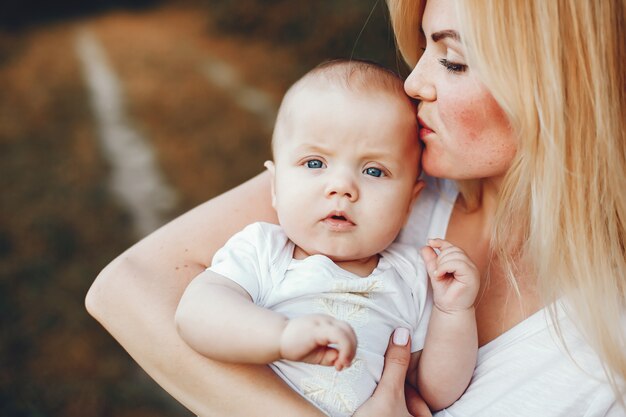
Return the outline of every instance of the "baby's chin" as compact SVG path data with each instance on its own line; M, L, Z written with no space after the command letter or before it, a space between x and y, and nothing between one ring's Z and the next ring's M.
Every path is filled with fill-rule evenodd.
M335 253L325 254L328 258L337 263L346 262L352 262L365 261L369 260L372 256L378 256L378 251L373 252L367 251L369 252L347 253Z
M306 256L318 255L322 255L337 263L344 262L367 261L373 256L378 256L378 254L384 250L384 247L355 247L355 245L345 245L342 247L335 244L328 244L330 245L306 246L299 246L300 252Z

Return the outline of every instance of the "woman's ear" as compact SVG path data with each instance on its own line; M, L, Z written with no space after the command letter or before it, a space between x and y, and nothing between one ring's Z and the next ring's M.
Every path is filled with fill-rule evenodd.
M275 164L271 161L269 160L264 162L264 166L268 171L270 175L271 187L271 199L272 205L275 209L276 204L275 185Z

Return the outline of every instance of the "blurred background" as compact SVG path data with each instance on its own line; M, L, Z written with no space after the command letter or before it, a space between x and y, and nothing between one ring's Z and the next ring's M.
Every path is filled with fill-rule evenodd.
M84 1L2 0L0 8L0 416L188 416L192 415L162 391L84 309L84 296L92 280L107 263L141 237L173 217L259 173L269 154L272 120L286 87L317 63L330 58L351 57L374 60L403 73L404 69L396 54L383 0L318 0L310 3L285 0L215 0L211 1L101 0Z

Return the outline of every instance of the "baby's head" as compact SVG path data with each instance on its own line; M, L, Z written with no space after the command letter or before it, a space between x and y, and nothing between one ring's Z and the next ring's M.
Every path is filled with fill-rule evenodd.
M281 225L290 239L309 255L322 254L336 261L357 260L379 253L393 241L404 224L414 201L423 185L418 181L421 146L419 141L415 105L404 93L402 80L392 72L372 63L361 61L331 61L315 68L294 84L285 95L279 111L272 142L274 161L265 164L272 175L272 200Z

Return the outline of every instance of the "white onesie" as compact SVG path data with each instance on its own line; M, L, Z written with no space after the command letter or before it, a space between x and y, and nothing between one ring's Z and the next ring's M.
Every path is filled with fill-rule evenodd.
M412 351L422 350L431 306L427 276L416 246L395 243L382 253L377 267L369 277L361 277L342 269L325 256L314 255L302 260L293 259L294 244L290 241L279 226L266 223L253 223L231 238L224 247L217 252L209 269L236 282L248 292L256 304L292 318L308 314L327 314L350 323L357 335L358 345L356 357L351 367L340 372L331 367L287 361L274 362L271 367L296 390L331 416L351 416L358 407L370 397L379 380L390 335L398 327L410 328L412 336ZM254 350L254 341L250 340L250 348Z

